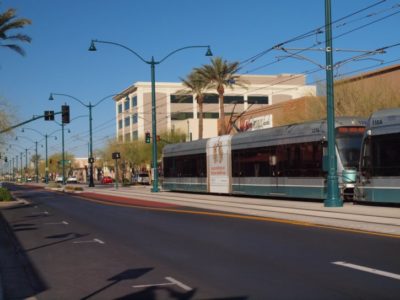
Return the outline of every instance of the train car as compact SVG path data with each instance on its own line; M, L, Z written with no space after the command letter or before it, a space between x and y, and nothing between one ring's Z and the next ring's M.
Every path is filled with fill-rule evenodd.
M327 158L327 129L326 120L318 121L246 132L231 136L222 136L194 142L165 146L164 151L164 177L163 188L167 190L178 191L205 192L223 194L252 195L256 196L322 199L326 198L326 171L324 171L324 162ZM336 118L336 147L340 187L343 198L352 197L358 164L362 137L365 129L366 120L358 118Z
M376 112L372 114L368 122L362 145L360 167L354 195L356 201L363 202L390 203L400 204L400 107L393 109L387 109Z

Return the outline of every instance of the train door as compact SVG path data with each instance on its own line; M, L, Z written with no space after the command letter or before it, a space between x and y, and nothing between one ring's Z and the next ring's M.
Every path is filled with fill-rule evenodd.
M207 164L208 192L213 193L232 193L231 160L231 136L227 135L228 136L223 136L211 138L207 141Z
M285 173L287 152L285 147L278 147L273 149L269 158L269 165L271 166L272 182L271 195L286 196L286 180Z

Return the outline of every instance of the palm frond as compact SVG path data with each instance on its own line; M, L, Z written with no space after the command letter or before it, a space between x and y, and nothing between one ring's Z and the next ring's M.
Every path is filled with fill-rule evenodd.
M2 47L6 47L15 51L20 54L20 55L25 56L26 53L25 52L20 46L13 44L8 44L4 45L0 45Z

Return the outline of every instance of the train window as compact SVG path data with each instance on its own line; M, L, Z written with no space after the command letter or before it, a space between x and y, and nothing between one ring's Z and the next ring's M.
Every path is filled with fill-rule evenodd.
M372 176L400 176L400 133L394 133L396 134L391 134L375 136L371 136L371 162L372 166L371 173Z
M363 135L365 128L363 127L338 127L336 133L336 143L338 150L340 158L344 167L349 168L358 168L361 147Z
M322 145L318 142L294 144L283 145L250 149L237 150L233 151L232 160L232 171L233 177L269 177L274 176L279 173L279 176L294 177L317 177L322 176Z
M192 155L173 157L168 157L164 158L164 177L206 177L207 173L206 160L206 154L196 154Z

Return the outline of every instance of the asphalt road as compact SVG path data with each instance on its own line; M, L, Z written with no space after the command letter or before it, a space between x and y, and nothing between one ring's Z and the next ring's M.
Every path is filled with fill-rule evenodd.
M398 299L400 292L400 239L327 229L237 218L227 218L204 214L193 214L183 207L171 207L167 211L162 203L159 210L154 204L151 208L107 205L70 195L45 191L40 189L24 189L19 195L31 200L31 205L20 208L5 210L3 214L17 238L31 266L29 273L35 292L37 299L254 299Z

